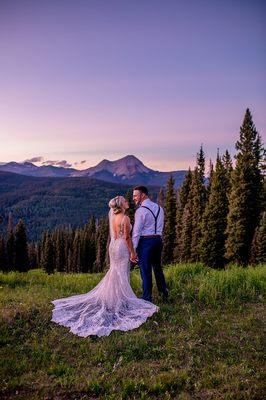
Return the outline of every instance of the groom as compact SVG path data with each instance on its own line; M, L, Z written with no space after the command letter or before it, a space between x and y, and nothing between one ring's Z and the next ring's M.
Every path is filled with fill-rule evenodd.
M138 207L135 213L135 220L132 235L132 242L138 256L138 263L140 267L143 292L142 299L152 302L152 269L153 269L158 290L165 301L168 297L168 292L163 271L161 266L162 240L162 235L164 220L164 211L158 204L151 201L148 196L148 189L144 186L136 186L133 190L133 200L136 206Z

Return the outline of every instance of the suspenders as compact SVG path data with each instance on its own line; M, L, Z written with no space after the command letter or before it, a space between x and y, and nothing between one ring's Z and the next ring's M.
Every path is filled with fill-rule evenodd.
M157 207L159 207L156 217L155 215L151 209L146 206L142 205L144 206L141 205L141 207L143 207L149 210L152 214L155 220L155 235L157 232L157 221L160 211L160 206Z

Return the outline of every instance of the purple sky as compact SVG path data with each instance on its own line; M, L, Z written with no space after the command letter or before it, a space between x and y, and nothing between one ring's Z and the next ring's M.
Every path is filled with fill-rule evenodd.
M266 1L215 1L172 1L140 0L130 1L50 0L18 1L0 0L0 162L21 161L39 156L46 160L63 161L81 169L94 165L104 158L114 160L131 153L142 160L148 167L165 171L193 167L196 154L202 142L207 158L215 159L217 146L222 153L227 147L232 155L246 107L250 107L256 126L262 137L266 130L266 26Z

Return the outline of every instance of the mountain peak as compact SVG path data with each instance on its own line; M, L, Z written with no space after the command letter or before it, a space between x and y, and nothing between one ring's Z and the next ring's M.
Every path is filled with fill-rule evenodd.
M106 159L104 159L98 164L96 165L106 165L112 162Z
M132 155L128 155L124 156L123 158L120 159L123 160L121 159L129 160L134 160L140 162L141 162L136 156Z
M98 164L94 167L89 168L85 171L89 176L95 173L100 173L98 172L106 171L116 176L123 176L123 179L128 178L140 173L148 173L152 170L145 166L138 158L133 155L126 155L126 156L116 160L112 161L104 159Z

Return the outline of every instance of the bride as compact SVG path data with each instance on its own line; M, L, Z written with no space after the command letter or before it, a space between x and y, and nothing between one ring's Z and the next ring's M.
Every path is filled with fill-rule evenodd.
M54 300L52 302L55 306L52 312L52 317L51 321L69 328L72 333L82 337L86 337L90 335L107 336L114 330L127 331L138 327L147 320L146 319L159 310L159 307L148 301L138 298L133 291L130 285L130 260L134 261L137 257L133 247L130 232L132 228L129 217L125 215L125 211L130 207L128 203L123 196L117 196L109 201L109 220L110 242L109 247L110 267L104 278L100 281L96 287L87 293Z

